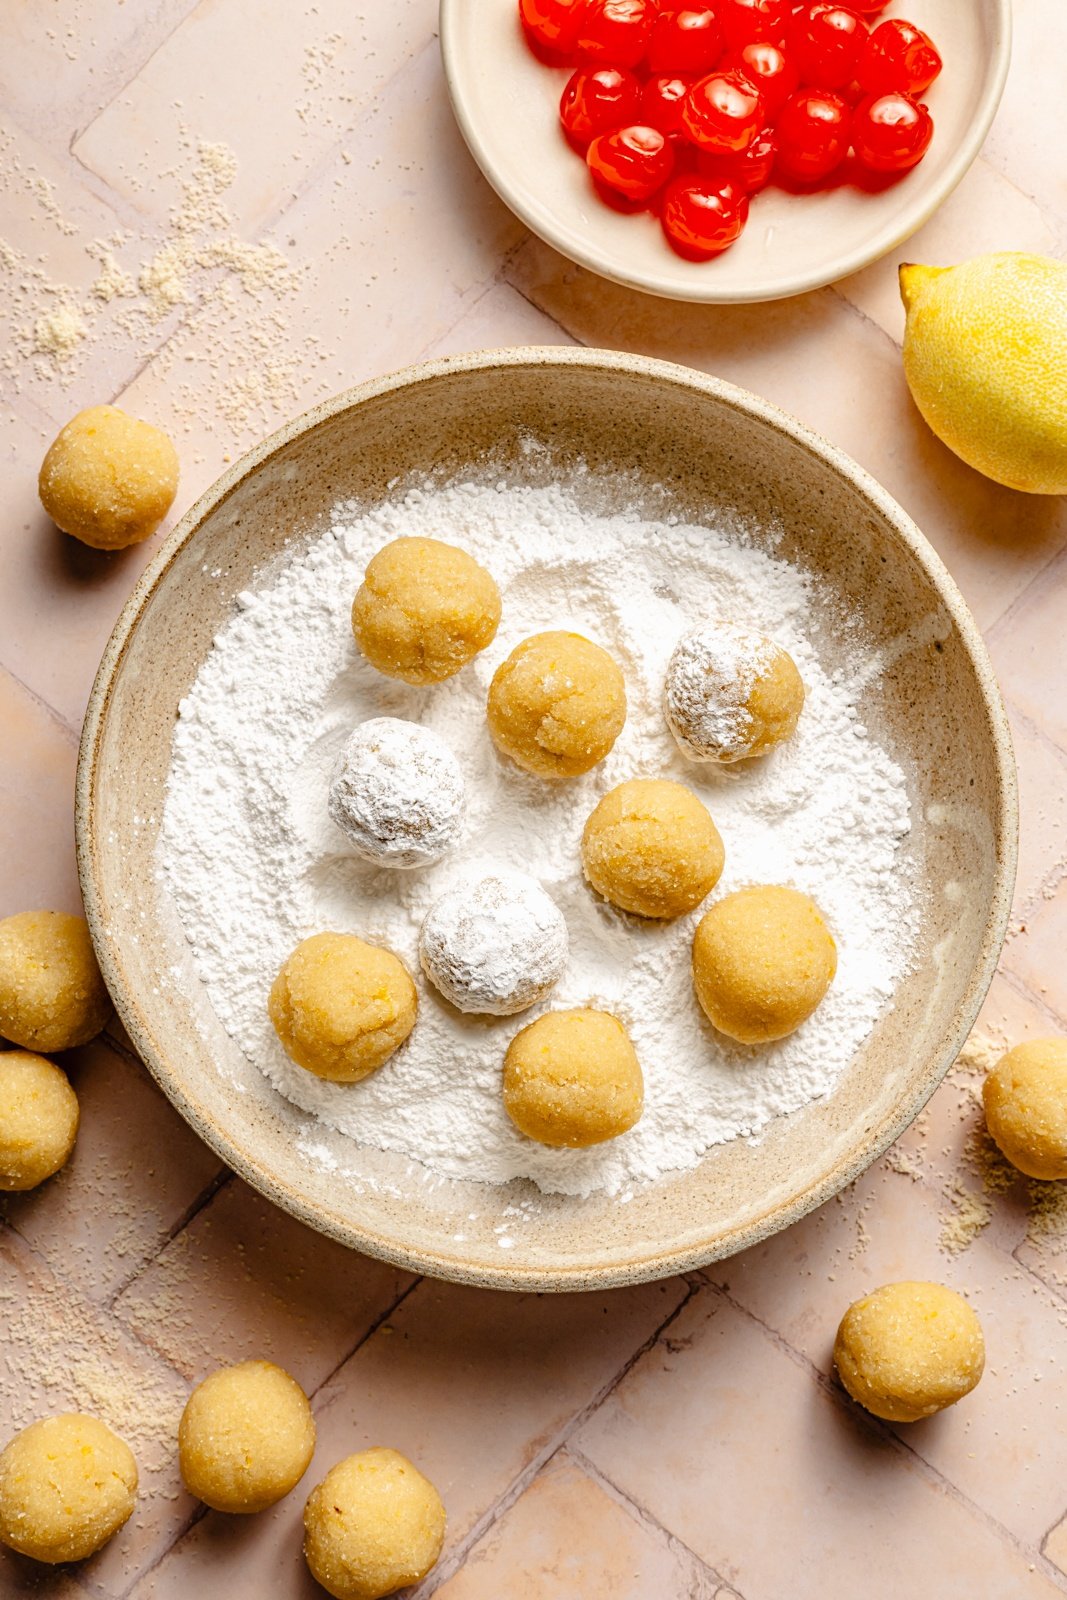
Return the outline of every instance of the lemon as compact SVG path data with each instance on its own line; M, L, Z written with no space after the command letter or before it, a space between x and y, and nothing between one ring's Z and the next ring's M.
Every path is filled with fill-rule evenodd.
M917 406L934 433L970 466L1002 485L1035 494L1067 494L1067 265L1045 257L1007 252L981 256L948 269L909 264L900 268L900 288L907 314L904 353L905 375Z

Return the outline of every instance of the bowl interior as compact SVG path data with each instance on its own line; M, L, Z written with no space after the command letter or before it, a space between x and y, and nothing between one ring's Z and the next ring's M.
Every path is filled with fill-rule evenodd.
M561 350L460 358L341 397L285 430L239 464L193 509L141 581L106 653L86 724L79 781L79 846L85 898L98 950L124 1024L167 1093L211 1145L277 1202L344 1242L434 1273L503 1286L569 1287L638 1280L728 1253L788 1222L847 1182L900 1131L939 1081L980 1005L1002 942L1014 868L1014 776L1002 709L977 635L953 584L902 512L856 468L761 402L694 373L637 358ZM429 471L466 477L491 455L495 476L560 476L576 463L633 469L693 520L728 505L752 522L785 530L779 552L815 573L860 621L871 660L879 665L861 692L864 717L908 773L924 892L919 962L831 1098L775 1123L758 1145L739 1141L712 1150L699 1167L638 1192L628 1203L545 1197L523 1183L497 1188L434 1177L419 1165L333 1135L282 1098L226 1034L211 1010L156 867L155 852L177 707L241 591L262 567L322 529L339 497L377 502L397 477ZM546 450L523 449L532 435Z
M937 128L926 159L903 180L875 194L846 185L802 198L772 187L757 198L745 234L735 246L711 263L686 263L667 247L655 217L618 215L596 199L583 162L567 147L558 125L558 102L569 73L541 65L524 44L514 0L442 0L441 31L446 71L457 117L476 160L501 197L537 234L572 259L609 278L668 298L727 303L773 299L805 291L852 273L884 254L916 230L956 185L976 155L999 101L1011 47L1008 0L895 0L885 16L905 16L933 35L946 67L927 95Z

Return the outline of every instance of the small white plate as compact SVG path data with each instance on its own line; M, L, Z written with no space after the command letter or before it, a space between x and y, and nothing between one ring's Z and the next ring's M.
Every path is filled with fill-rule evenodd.
M1011 0L894 0L884 17L905 16L932 34L946 65L927 97L937 130L926 160L898 183L874 195L846 186L809 196L794 196L773 187L756 198L742 240L712 262L690 263L673 254L652 214L618 215L595 198L584 164L567 145L558 124L558 103L569 71L542 66L524 44L516 0L441 0L440 29L445 70L455 114L473 155L496 192L535 233L571 259L612 280L665 298L712 303L769 301L811 290L857 271L887 253L920 227L957 185L976 156L999 104L1010 60Z

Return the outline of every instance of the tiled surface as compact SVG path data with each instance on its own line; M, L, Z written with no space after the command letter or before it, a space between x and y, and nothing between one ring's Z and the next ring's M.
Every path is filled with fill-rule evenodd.
M982 1138L974 1072L957 1071L890 1155L843 1196L783 1236L693 1279L594 1297L508 1298L420 1281L320 1240L224 1173L150 1084L117 1027L67 1063L84 1105L76 1159L58 1180L0 1210L0 1437L37 1415L77 1403L112 1418L136 1444L145 1491L133 1522L96 1562L50 1574L0 1556L0 1595L313 1600L298 1544L302 1493L255 1520L198 1514L175 1476L173 1427L190 1383L217 1362L260 1353L287 1364L312 1393L320 1432L314 1475L360 1444L387 1442L409 1451L441 1485L451 1516L446 1556L421 1595L552 1600L848 1600L908 1593L1008 1600L1067 1593L1067 1454L1062 1395L1067 1349L1067 1201L1005 1173ZM503 344L580 341L645 351L702 367L770 396L859 458L909 509L948 562L987 635L1017 733L1024 834L1013 931L981 1025L1003 1039L1067 1028L1067 754L1062 635L1067 586L1065 503L1011 495L973 474L929 436L910 404L900 371L895 258L798 302L734 310L668 306L601 283L525 235L473 168L445 104L432 0L387 4L265 0L14 0L0 8L0 240L14 253L0 269L0 914L35 906L77 907L71 801L78 727L105 637L153 546L112 558L81 550L51 530L35 499L36 470L47 439L78 405L116 398L174 430L183 459L179 512L253 439L329 392L422 357ZM1016 0L1017 53L1003 111L965 184L901 255L945 263L986 248L1067 250L1067 167L1053 139L1067 26L1060 0ZM981 1388L956 1412L914 1429L881 1427L852 1409L828 1373L828 1352L843 1305L876 1282L898 1275L939 1277L971 1294L986 1326L990 1360ZM64 361L41 353L39 322L60 308L81 331Z

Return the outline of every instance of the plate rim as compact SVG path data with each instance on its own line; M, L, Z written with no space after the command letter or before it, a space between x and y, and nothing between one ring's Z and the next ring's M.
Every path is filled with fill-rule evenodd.
M572 262L617 285L681 304L766 304L823 288L858 272L889 254L920 229L952 194L976 160L1001 103L1011 61L1013 23L1012 0L994 0L995 40L984 91L975 116L941 179L919 205L905 210L899 226L887 242L855 249L829 269L815 269L783 282L769 291L760 289L723 291L715 288L713 271L707 272L708 263L696 264L691 291L665 286L652 275L627 271L624 262L614 262L606 253L586 248L566 230L552 228L552 211L529 204L504 181L489 145L473 121L463 88L462 53L457 42L460 10L469 11L472 0L439 0L439 36L444 73L454 117L475 163L500 200L540 239Z
M528 346L472 352L419 363L366 381L304 411L246 452L195 500L146 566L125 604L106 646L91 691L80 740L75 790L76 855L86 917L101 970L119 1017L141 1059L175 1108L228 1167L283 1210L335 1241L401 1268L475 1286L529 1292L605 1289L661 1279L730 1256L789 1226L839 1192L877 1160L922 1110L962 1048L991 984L1007 932L1018 858L1018 785L1011 734L999 686L982 635L956 583L935 550L906 512L861 465L805 424L759 396L701 371L654 358L580 346ZM873 1137L861 1142L843 1159L788 1202L707 1241L667 1248L655 1245L622 1261L548 1267L511 1263L495 1266L404 1244L325 1209L289 1187L251 1149L243 1147L205 1114L139 1026L136 1002L108 938L95 847L95 788L102 779L99 756L113 690L131 640L158 584L208 514L224 503L240 483L293 440L343 413L396 391L450 376L519 366L575 368L640 375L715 399L772 428L817 455L874 503L934 584L971 661L991 731L999 814L995 843L996 864L987 919L971 973L943 1039L919 1085Z

